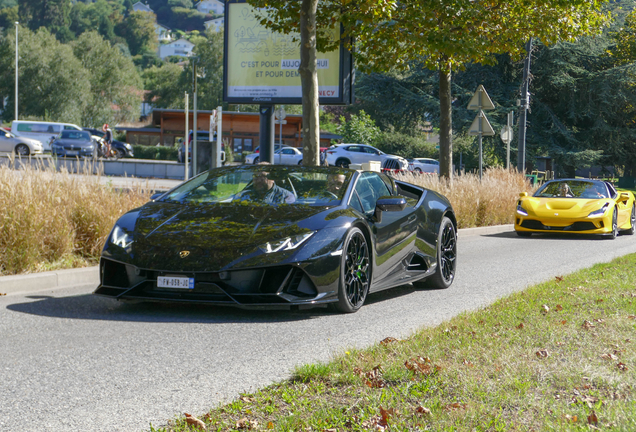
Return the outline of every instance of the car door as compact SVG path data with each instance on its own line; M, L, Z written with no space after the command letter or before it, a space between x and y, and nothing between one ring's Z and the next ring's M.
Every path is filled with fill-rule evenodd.
M359 164L365 162L364 160L361 160L363 155L362 151L361 146L357 145L353 145L344 148L345 153L345 157L349 159L352 164Z
M363 156L364 160L361 162L378 161L382 162L382 158L378 150L372 147L368 146L364 146L363 148L362 146Z
M5 132L0 130L0 152L12 152L15 145L13 141L13 139L9 134Z
M380 173L373 172L363 172L355 185L353 199L358 198L372 230L376 270L374 281L379 281L389 278L397 277L394 272L402 269L402 260L413 250L416 238L417 224L417 217L414 205L407 206L401 211L393 211L383 212L379 219L374 216L376 203L380 197L392 195L388 187L389 180L383 180Z
M617 223L619 227L627 223L628 220L631 216L631 206L628 207L629 201L628 194L623 195L615 189L611 183L606 182L607 188L608 186L610 196L614 199L616 203L617 219Z
M296 152L291 148L283 148L282 150L281 148L279 155L278 154L279 160L279 164L288 165L295 165L296 163L294 159L295 159Z

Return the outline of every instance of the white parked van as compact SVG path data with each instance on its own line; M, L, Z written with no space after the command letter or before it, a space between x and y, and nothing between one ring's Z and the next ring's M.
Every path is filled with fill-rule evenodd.
M43 147L44 152L50 152L51 150L50 144L53 138L57 136L63 130L83 130L78 126L73 124L65 123L22 120L16 120L12 122L11 132L17 136L35 139L41 142Z

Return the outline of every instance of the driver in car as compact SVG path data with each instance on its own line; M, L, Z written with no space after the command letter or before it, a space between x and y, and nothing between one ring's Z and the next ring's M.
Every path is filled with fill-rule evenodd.
M236 200L243 201L250 201L261 202L272 205L282 204L283 203L290 204L295 202L296 198L294 194L286 189L283 188L276 185L274 180L269 178L269 173L265 171L255 172L252 177L252 188L242 191Z

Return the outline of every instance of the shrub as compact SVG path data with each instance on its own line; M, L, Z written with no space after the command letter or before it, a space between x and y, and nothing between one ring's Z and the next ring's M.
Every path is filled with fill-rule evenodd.
M416 137L397 132L385 131L379 134L376 143L377 148L378 148L386 153L401 156L408 159L419 157L433 158L438 159L439 150L435 148L435 144L427 141L422 137Z
M502 168L490 168L485 171L481 182L478 175L470 173L454 177L451 186L446 180L435 175L419 174L397 174L396 178L436 191L447 197L451 203L456 214L459 228L466 228L482 226L488 226L513 223L517 201L520 192L533 193L538 187L531 186L528 180L521 174L515 171L509 171Z
M137 145L133 145L133 150L135 157L140 159L163 160L177 160L178 149L174 147L156 146Z

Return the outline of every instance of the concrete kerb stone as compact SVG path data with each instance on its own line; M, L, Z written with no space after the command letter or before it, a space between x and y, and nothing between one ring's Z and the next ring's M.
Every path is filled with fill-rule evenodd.
M6 276L0 277L0 295L7 294L5 295L20 294L62 288L80 285L88 285L93 284L96 288L99 283L99 275L98 266L92 267L53 271L23 275ZM513 224L503 225L484 227L462 229L458 230L458 237L461 238L472 236L494 234L513 230Z

